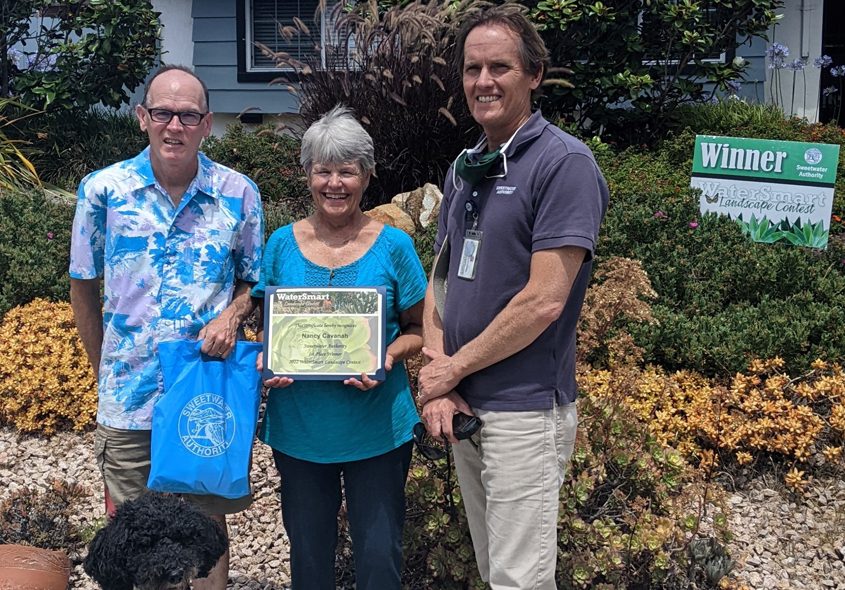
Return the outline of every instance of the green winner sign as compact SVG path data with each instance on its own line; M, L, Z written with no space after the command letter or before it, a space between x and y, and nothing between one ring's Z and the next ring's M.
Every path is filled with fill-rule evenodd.
M696 136L691 185L701 190L700 212L726 215L740 222L745 232L755 241L769 243L783 241L798 245L819 248L827 246L839 149L838 145L712 136Z

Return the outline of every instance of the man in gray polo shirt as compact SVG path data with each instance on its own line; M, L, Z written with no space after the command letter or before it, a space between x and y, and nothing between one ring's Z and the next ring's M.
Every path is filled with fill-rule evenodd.
M449 240L448 283L442 314L436 309L433 283L428 286L424 319L424 352L430 361L419 373L423 421L431 435L452 441L456 466L481 577L494 589L554 589L557 539L558 493L574 444L577 425L575 369L576 326L590 274L595 243L608 200L607 186L588 147L531 111L531 96L541 83L549 56L542 40L517 6L505 5L478 12L464 24L457 40L465 94L471 113L484 132L478 144L457 157L445 183L436 247ZM484 425L471 440L458 442L451 431L455 412L479 415Z

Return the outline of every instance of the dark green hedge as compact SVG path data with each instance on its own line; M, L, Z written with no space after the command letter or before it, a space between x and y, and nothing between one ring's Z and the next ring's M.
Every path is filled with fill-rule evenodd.
M841 224L833 221L828 249L823 251L780 244L759 244L746 239L737 224L725 218L701 217L698 211L698 195L689 186L695 133L725 134L795 140L845 143L842 130L833 126L811 125L773 115L770 109L737 103L733 110L721 112L737 126L717 125L711 111L720 107L704 107L691 111L696 129L690 128L665 141L655 151L628 150L618 155L604 145L595 151L611 189L611 200L598 247L599 258L624 256L641 260L659 297L653 309L659 324L629 327L637 342L646 349L646 360L671 369L695 369L709 375L728 375L744 369L749 359L782 356L792 374L806 369L815 358L838 359L845 355L845 333L840 329L845 312L845 235ZM842 196L834 200L834 215L844 215ZM838 177L843 178L842 159Z
M70 204L48 196L42 190L31 190L24 192L0 193L0 316L4 315L10 308L27 303L38 296L54 300L68 300L69 292L68 268L69 262L69 246L74 207Z
M249 131L239 124L229 125L223 137L211 137L204 144L202 149L211 159L249 176L259 186L264 204L271 204L287 212L290 217L298 219L307 215L311 206L311 197L306 185L304 173L299 163L299 142L293 137L277 133L272 126L264 126L255 131Z

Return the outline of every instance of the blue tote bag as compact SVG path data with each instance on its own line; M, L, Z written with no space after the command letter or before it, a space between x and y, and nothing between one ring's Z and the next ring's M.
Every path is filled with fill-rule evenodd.
M158 352L164 380L164 393L153 408L151 443L151 469L147 487L155 491L194 494L210 494L230 498L239 498L250 494L249 477L250 454L257 423L260 398L260 376L256 369L256 359L262 348L262 344L239 341L226 359L211 357L199 352L203 341L180 340L160 342Z

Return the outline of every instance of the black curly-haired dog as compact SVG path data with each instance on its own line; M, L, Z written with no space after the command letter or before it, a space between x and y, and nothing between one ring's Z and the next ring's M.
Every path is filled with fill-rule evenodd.
M197 577L205 577L228 548L228 540L220 526L191 503L170 495L147 493L139 498L122 504L109 523L95 535L89 546L88 554L83 564L84 570L106 590L158 590L190 588L190 581Z

